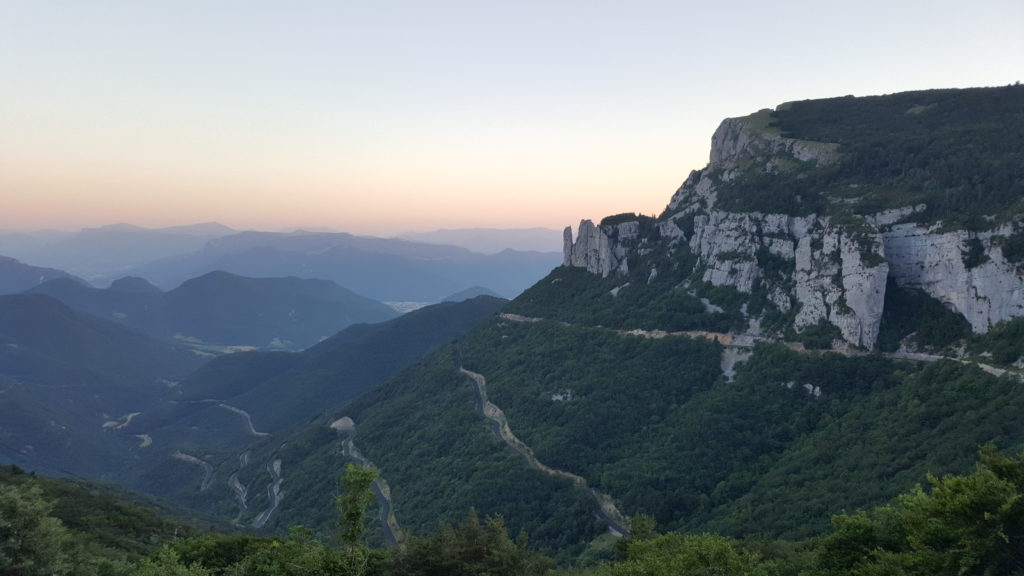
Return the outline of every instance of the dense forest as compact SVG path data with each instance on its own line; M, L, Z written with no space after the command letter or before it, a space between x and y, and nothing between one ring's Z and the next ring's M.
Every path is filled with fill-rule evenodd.
M923 222L943 221L947 226L990 229L992 214L999 220L1021 212L1024 193L1024 87L1018 84L999 88L959 90L929 90L869 97L845 97L791 102L752 117L767 130L805 142L837 144L837 161L796 163L776 171L749 165L737 179L719 182L720 208L797 215L839 213L848 209L857 214L871 214L888 208L924 204L928 207L914 217Z
M9 468L0 475L0 575L216 576L341 575L366 576L449 575L674 576L720 574L752 576L865 576L870 574L937 576L971 574L1010 575L1024 573L1024 458L1003 454L990 445L982 448L974 471L959 475L931 476L878 508L833 515L828 530L812 538L782 541L763 537L732 538L709 532L659 531L655 519L641 514L633 518L631 535L618 541L606 540L607 558L556 569L553 560L532 549L525 531L512 538L501 516L482 518L471 508L457 524L442 524L426 536L408 538L395 548L371 549L363 539L373 496L369 486L377 472L349 465L341 479L342 492L337 499L337 529L330 540L315 539L309 530L297 525L285 539L237 534L203 533L111 499L100 501L88 491Z

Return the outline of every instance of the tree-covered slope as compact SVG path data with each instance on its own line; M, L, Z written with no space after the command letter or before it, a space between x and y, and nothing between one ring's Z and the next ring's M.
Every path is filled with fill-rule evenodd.
M311 346L352 324L383 321L396 317L398 313L382 303L358 295L329 281L292 278L248 278L220 271L215 271L190 280L165 293L141 279L123 278L106 289L98 289L66 279L50 281L33 288L32 292L45 294L60 300L74 309L119 323L155 337L222 346L245 346L269 349L299 350Z
M310 524L301 517L306 514L330 524L331 512L320 509L335 487L338 470L329 462L309 461L312 472L296 471L289 456L304 443L291 435L294 429L353 400L501 309L505 300L483 296L466 301L432 305L380 324L352 326L302 353L249 353L229 355L212 361L180 383L180 397L135 417L125 430L151 436L154 441L144 465L136 466L125 480L133 485L251 526L261 512L269 508L267 465L281 457L283 476L304 486L293 490L290 486L279 509L268 515L270 526L284 529L295 523ZM234 475L247 492L245 508L240 510L237 494L228 482ZM327 485L327 493L312 490L306 482ZM322 432L335 439L338 435L324 424ZM199 460L183 460L177 451ZM210 466L207 476L200 460Z
M173 383L203 363L205 359L186 349L149 338L118 325L73 311L59 302L43 295L13 295L0 297L0 393L3 417L0 423L0 447L3 460L55 474L75 474L101 477L110 472L113 465L134 459L133 448L140 440L124 433L123 426L135 413L171 395Z
M358 295L330 281L293 278L246 278L218 270L188 281L166 294L163 304L166 311L168 328L171 332L198 338L205 342L300 349L310 346L351 324L384 321L398 316L393 309L377 301Z
M844 97L791 102L752 117L768 131L806 143L835 145L835 156L828 162L791 163L784 166L746 165L738 177L722 185L719 198L722 207L733 211L785 213L795 215L834 213L850 210L857 214L870 214L890 208L922 204L927 207L917 215L918 220L977 227L991 227L984 217L1004 218L1021 211L1024 185L1024 86L1016 85L999 88L918 91L868 97Z
M66 278L75 282L82 283L82 281L61 270L34 266L23 263L15 259L0 255L0 294L16 294L48 281L59 278Z
M397 519L405 531L424 534L440 519L453 522L467 508L503 516L513 532L526 529L537 546L565 555L577 555L608 525L595 517L597 502L585 489L536 469L499 439L481 410L473 382L459 366L485 376L489 399L503 411L513 432L545 466L582 476L592 488L610 496L625 515L651 514L664 529L694 532L712 530L736 536L808 537L826 530L830 514L884 503L930 473L967 471L980 445L992 442L1011 450L1024 446L1024 433L1014 424L1024 395L1011 374L998 379L970 363L901 361L879 356L796 351L781 345L758 345L745 363L737 364L734 382L722 375L725 356L745 350L697 336L648 336L623 330L509 316L490 320L328 418L316 421L274 449L288 475L282 489L294 495L293 510L309 510L334 489L330 476L342 466L341 435L327 428L332 419L348 415L355 423L354 443L388 481ZM330 518L312 511L294 517L285 512L278 521L301 517L323 528Z

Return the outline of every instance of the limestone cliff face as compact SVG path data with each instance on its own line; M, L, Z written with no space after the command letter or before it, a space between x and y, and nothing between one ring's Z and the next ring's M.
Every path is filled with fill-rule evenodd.
M890 226L883 235L886 257L890 263L892 276L899 285L921 289L963 315L970 323L974 332L981 333L998 322L1024 315L1024 280L1015 264L1007 261L995 239L1012 235L1012 226L1004 226L992 231L976 233L957 231L940 233L912 224ZM982 249L978 265L969 268L965 263L968 259L968 246L971 241L978 242Z
M689 250L696 258L692 279L750 294L761 291L780 312L791 313L793 327L798 331L823 321L836 326L848 343L871 349L877 338L882 316L887 278L891 275L899 285L923 290L966 317L976 332L983 332L996 322L1024 315L1024 279L1002 253L998 240L1013 233L1012 225L985 233L941 232L914 224L900 223L925 206L909 206L868 216L848 216L839 221L827 216L728 211L716 207L719 185L752 166L768 174L794 162L834 163L839 156L835 145L790 140L759 126L756 115L749 118L725 120L713 136L710 163L704 170L692 173L675 194L658 222L656 242L667 244L671 250ZM636 240L637 222L600 225L582 221L575 242L570 227L565 230L564 264L582 267L602 276L625 272L640 255ZM967 266L972 242L975 261Z
M712 136L711 165L734 168L741 160L757 157L763 158L767 163L782 158L791 157L799 161L825 163L833 162L837 157L837 146L833 144L802 141L784 137L758 126L758 120L768 114L771 110L764 110L748 118L732 118L724 120ZM769 171L777 170L777 165L767 167Z
M591 272L605 277L614 272L628 273L627 249L622 242L636 237L638 229L638 222L627 222L617 226L596 226L589 220L581 220L578 230L577 239L573 243L571 227L566 227L563 234L564 248L563 264L567 266L583 267Z

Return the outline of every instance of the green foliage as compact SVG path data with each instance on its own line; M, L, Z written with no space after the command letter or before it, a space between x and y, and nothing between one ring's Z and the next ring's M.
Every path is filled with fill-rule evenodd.
M210 533L174 541L171 546L178 557L178 563L187 566L197 564L209 570L214 574L223 574L229 567L242 561L247 557L255 554L262 548L271 546L274 540L270 538L260 537L245 534L223 535Z
M142 335L112 323L78 313L52 298L35 294L0 296L0 388L3 392L3 443L0 447L0 461L22 463L44 472L100 477L111 472L111 463L123 461L127 452L137 443L137 439L102 428L101 413L117 417L153 404L168 394L170 390L161 379L178 380L204 361L187 351ZM30 451L20 451L26 444L34 448Z
M990 354L995 362L1005 365L1009 365L1014 363L1024 356L1024 317L998 323L983 334L973 335L967 343L967 351L973 354Z
M404 550L398 550L391 558L384 571L385 575L419 576L436 575L460 576L497 575L521 576L544 575L552 563L545 556L527 549L527 540L524 532L515 540L510 539L503 519L499 516L489 517L481 524L475 510L471 509L465 519L456 527L446 524L439 526L430 536L411 539Z
M297 525L292 530L288 538L272 541L267 545L256 548L255 552L246 556L223 572L224 576L332 576L339 575L348 576L362 573L351 570L346 558L338 551L313 538L312 532Z
M32 575L69 574L73 561L66 550L70 535L58 519L49 516L52 506L42 498L41 491L36 487L9 486L0 486L0 575Z
M989 257L985 252L984 246L979 238L975 237L970 237L964 241L965 250L962 256L962 261L965 267L969 270L977 267L989 261Z
M894 574L932 576L971 574L1021 574L1024 567L1024 460L999 455L990 447L982 450L980 463L973 473L961 476L929 477L930 491L918 486L899 497L893 505L880 508L870 513L837 516L834 520L834 531L822 540L818 553L818 565L823 574Z
M1018 264L1024 262L1024 232L1018 231L1007 237L1001 237L1000 242L1001 250L1004 257L1010 262ZM992 239L995 243L996 238Z
M879 350L889 352L897 350L902 340L910 334L915 334L914 339L916 344L927 348L940 349L951 345L961 339L971 335L970 325L963 316L951 310L934 298L921 291L900 287L890 278L887 284L881 325L876 345Z
M812 536L827 528L823 521L830 514L885 502L929 473L958 473L970 469L977 446L990 442L1011 447L1024 445L1024 433L1017 425L1017 413L1024 408L1019 382L1012 378L996 378L977 368L955 362L940 362L919 366L863 357L830 362L835 368L847 363L873 364L873 368L862 367L858 391L841 389L856 372L837 373L822 384L821 402L831 404L826 414L816 423L814 432L788 448L746 493L727 503L702 527L732 535L749 534L751 530L792 539ZM777 370L787 370L784 363ZM828 370L823 364L816 369Z
M842 334L838 327L824 319L821 319L815 324L804 327L801 331L795 334L796 341L801 342L808 349L816 350L831 349L834 339L842 339Z
M774 127L787 137L798 139L809 145L816 143L839 143L838 162L819 164L795 161L772 174L754 162L731 181L719 183L719 206L728 210L786 213L791 215L824 214L851 207L863 215L894 207L925 203L928 209L916 217L929 222L943 221L950 225L980 228L992 226L982 217L990 214L1002 219L1019 211L1024 193L1024 176L1019 169L1024 163L1024 86L1009 86L998 88L918 91L871 97L846 97L794 102L771 113Z
M359 575L364 573L368 555L364 542L364 536L366 532L367 508L377 499L372 487L374 481L378 476L377 472L371 468L360 467L350 463L341 478L342 494L336 498L336 504L339 511L338 524L342 543L350 574Z
M760 557L741 548L736 542L722 536L710 534L682 535L673 533L630 543L626 561L603 567L593 572L594 576L698 576L713 575L746 576L768 576L768 572Z
M131 576L211 576L211 571L197 563L186 564L182 563L178 554L170 547L165 547L153 557L142 559Z
M156 504L150 500L108 487L89 485L80 485L68 480L53 479L33 474L26 474L14 466L0 467L0 488L17 501L17 494L24 496L21 500L31 503L34 511L50 518L41 522L60 525L58 532L65 534L63 548L84 550L83 555L100 563L117 564L153 553L165 543L177 537L186 537L197 533L196 529L180 521L167 520L164 516L175 514L180 518L186 518L185 512L164 506L155 508L161 514L140 506Z
M628 278L613 276L604 278L575 267L560 267L525 292L505 308L507 312L590 326L601 326L620 329L700 330L724 332L742 326L744 321L739 309L747 299L725 289L706 286L701 283L692 291L679 285L691 273L692 267L688 252L680 249L675 260L657 267L658 273L653 282L648 284L650 266L635 265ZM701 296L726 309L724 313L709 311L701 301Z
M795 269L795 260L782 257L773 253L766 247L762 246L756 253L756 260L764 278L777 282L785 282L790 281Z
M1015 425L1024 400L1013 380L996 378L970 366L946 361L927 365L888 360L882 357L798 353L780 345L757 347L751 359L738 365L735 383L720 380L720 345L688 337L643 338L605 329L562 325L556 322L517 322L498 318L489 321L336 414L351 416L357 424L356 444L389 481L399 524L414 534L422 534L438 522L454 522L453 511L475 507L487 515L501 514L513 531L528 530L534 543L563 564L582 554L606 526L593 519L594 501L567 481L530 469L524 460L498 440L479 412L472 383L456 369L460 365L485 375L491 402L502 408L516 434L545 465L584 476L590 485L611 496L626 515L648 514L668 530L717 531L734 538L756 533L800 539L827 531L829 514L885 502L928 472L945 473L967 470L977 445L993 441L1006 446L1024 445L1024 433ZM292 438L284 457L291 478L329 477L341 463L325 420L312 425L318 432ZM309 499L302 509L315 511L311 503L334 495L330 482L321 488L294 490L289 497Z
M629 213L622 213L604 217L600 222L600 226L614 226L623 223L635 221L640 223L641 227L648 226L653 223L655 219L649 216L639 215L631 212Z

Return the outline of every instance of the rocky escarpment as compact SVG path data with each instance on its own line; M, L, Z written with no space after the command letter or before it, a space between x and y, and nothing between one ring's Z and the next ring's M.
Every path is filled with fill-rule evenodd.
M1016 263L1009 261L1003 253L1002 242L1016 234L1011 224L986 232L969 232L964 230L940 232L914 224L903 224L889 227L883 234L885 254L890 264L891 275L899 285L923 290L943 302L966 318L975 333L983 333L996 323L1024 315L1024 279Z
M659 245L670 252L689 252L696 259L686 284L702 283L731 287L743 294L762 296L798 332L823 322L835 327L847 343L871 349L878 338L888 277L900 286L923 290L966 318L975 332L984 332L995 323L1024 315L1024 277L1002 251L1006 239L1017 234L1018 223L1003 224L989 231L945 230L941 223L927 225L911 221L927 206L911 205L867 215L837 209L822 213L798 214L738 211L720 206L719 193L731 181L750 173L768 175L809 166L820 166L843 161L837 145L791 139L766 126L764 110L750 117L725 120L713 136L710 163L703 170L693 172L671 199L653 234L639 235L639 221L621 221L596 225L584 219L574 241L571 228L565 230L564 265L581 267L603 276L626 273Z

